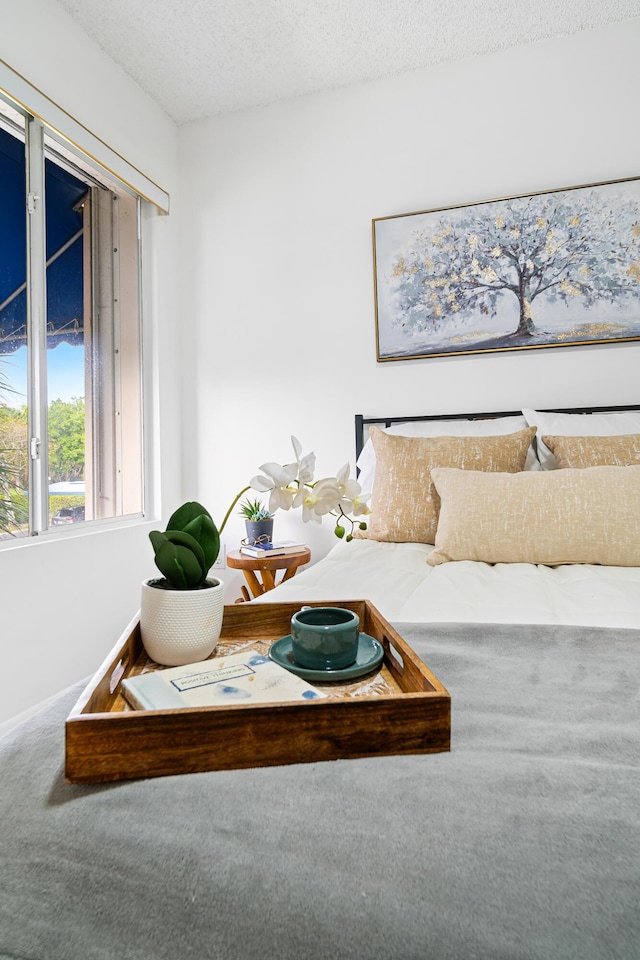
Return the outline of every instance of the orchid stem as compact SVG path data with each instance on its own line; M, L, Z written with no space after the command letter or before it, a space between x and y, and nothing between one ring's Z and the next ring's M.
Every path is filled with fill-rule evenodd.
M221 525L219 528L219 533L222 533L232 511L240 499L245 493L252 488L249 486L245 486L237 495L229 507L224 517Z

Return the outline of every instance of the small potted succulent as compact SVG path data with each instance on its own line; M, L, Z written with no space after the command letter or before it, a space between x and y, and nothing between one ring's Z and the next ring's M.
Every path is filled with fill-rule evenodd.
M209 512L199 502L191 501L178 508L170 518L165 531L151 531L149 535L154 551L156 565L163 576L143 581L140 621L142 641L148 654L157 662L164 665L180 665L205 659L214 651L221 631L224 602L224 584L220 579L207 577L218 555L221 537Z
M273 535L273 514L266 508L261 500L258 499L252 500L248 497L240 506L239 512L245 519L245 523L247 540L251 543L258 543L271 542Z

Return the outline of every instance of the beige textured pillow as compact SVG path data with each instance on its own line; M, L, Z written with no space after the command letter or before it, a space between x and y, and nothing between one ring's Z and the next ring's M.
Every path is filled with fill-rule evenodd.
M542 440L542 436L602 436L625 435L640 432L640 410L629 410L622 412L598 413L589 414L557 413L523 409L523 414L528 424L537 427L537 456L542 470L557 469L556 459Z
M458 560L555 565L573 563L630 566L640 566L640 465L626 467L608 466L546 472L490 475L482 472L435 468L431 475L441 497L441 508L435 546L427 562L432 565Z
M376 471L371 506L372 512L368 529L361 537L382 541L434 543L438 519L439 498L431 480L431 470L438 466L497 472L516 472L522 470L536 428L529 428L507 435L462 437L450 436L419 438L390 435L373 426L370 433L376 456Z
M560 468L584 468L603 465L624 466L640 464L640 434L613 436L542 436L543 442L554 455Z

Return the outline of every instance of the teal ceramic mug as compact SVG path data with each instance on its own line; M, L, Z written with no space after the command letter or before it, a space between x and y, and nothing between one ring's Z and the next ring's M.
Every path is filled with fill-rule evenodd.
M292 653L296 663L307 669L326 670L335 670L347 667L354 663L357 657L360 628L359 616L346 608L322 606L323 607L304 607L293 615L291 622Z

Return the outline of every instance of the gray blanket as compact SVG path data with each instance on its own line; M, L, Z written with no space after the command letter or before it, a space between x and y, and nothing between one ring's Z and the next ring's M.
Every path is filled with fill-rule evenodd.
M452 753L432 756L395 757L203 774L99 786L67 786L63 779L63 722L75 698L68 695L0 740L0 957L24 960L294 960L535 960L637 960L640 956L640 632L551 626L397 625L452 694Z

